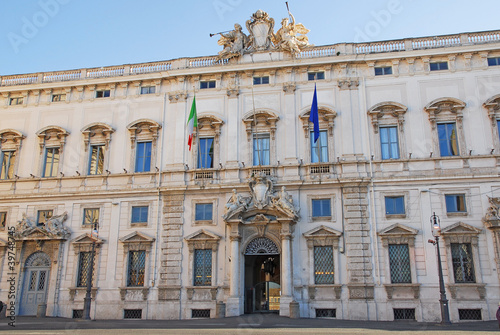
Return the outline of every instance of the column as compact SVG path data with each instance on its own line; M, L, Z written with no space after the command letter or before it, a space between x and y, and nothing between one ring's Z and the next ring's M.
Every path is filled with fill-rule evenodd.
M279 316L290 316L290 306L293 301L293 292L292 287L293 281L292 274L291 251L291 240L292 236L291 231L291 224L288 220L288 222L282 222L281 233L282 250L281 251L281 286L280 309Z
M240 276L240 244L241 236L239 233L239 221L229 222L228 223L231 230L229 235L230 241L230 248L231 250L229 267L230 269L230 294L226 304L226 315L227 317L243 315L243 298L240 294L241 281Z

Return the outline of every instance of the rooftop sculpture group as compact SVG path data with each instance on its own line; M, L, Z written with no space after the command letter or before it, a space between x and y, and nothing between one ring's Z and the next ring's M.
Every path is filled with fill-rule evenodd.
M276 50L283 51L287 51L294 55L301 52L306 47L311 46L308 42L308 38L305 34L309 32L301 23L295 23L295 18L289 11L290 20L286 17L281 21L282 27L274 34L274 19L269 17L268 13L260 10L251 15L251 19L246 21L246 26L249 32L248 37L242 30L241 24L234 24L234 30L219 33L221 36L217 43L225 48L218 54L219 59L227 59L243 55L245 53L251 53L257 51Z

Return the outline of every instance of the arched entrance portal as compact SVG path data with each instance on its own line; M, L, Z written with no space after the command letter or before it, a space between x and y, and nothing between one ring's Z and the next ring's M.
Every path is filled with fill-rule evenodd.
M280 306L281 287L280 256L279 250L277 246L271 239L264 237L257 237L248 244L245 250L245 313L272 312L279 312Z
M25 269L20 307L19 311L19 315L36 315L37 311L38 305L46 304L47 298L47 293L49 278L50 263L50 258L45 252L35 252L27 258L25 265Z

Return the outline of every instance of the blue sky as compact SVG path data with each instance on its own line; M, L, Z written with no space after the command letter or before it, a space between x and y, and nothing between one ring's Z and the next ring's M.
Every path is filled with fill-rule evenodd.
M276 21L275 27L279 28L281 19L287 16L285 1L267 0L186 0L182 1L158 0L2 0L0 7L0 75L40 72L136 63L216 54L221 48L217 43L217 37L210 38L208 34L231 29L236 22L244 27L251 14L260 9L268 12ZM308 34L310 43L324 45L346 42L372 41L500 29L498 22L500 0L342 0L289 0L289 7L297 22L301 22L312 31Z

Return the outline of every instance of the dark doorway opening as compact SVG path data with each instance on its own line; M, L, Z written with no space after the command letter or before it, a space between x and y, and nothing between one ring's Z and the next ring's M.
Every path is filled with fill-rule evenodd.
M280 254L270 254L266 255L245 255L245 313L263 313L270 312L278 313L280 305L281 286L280 277Z

